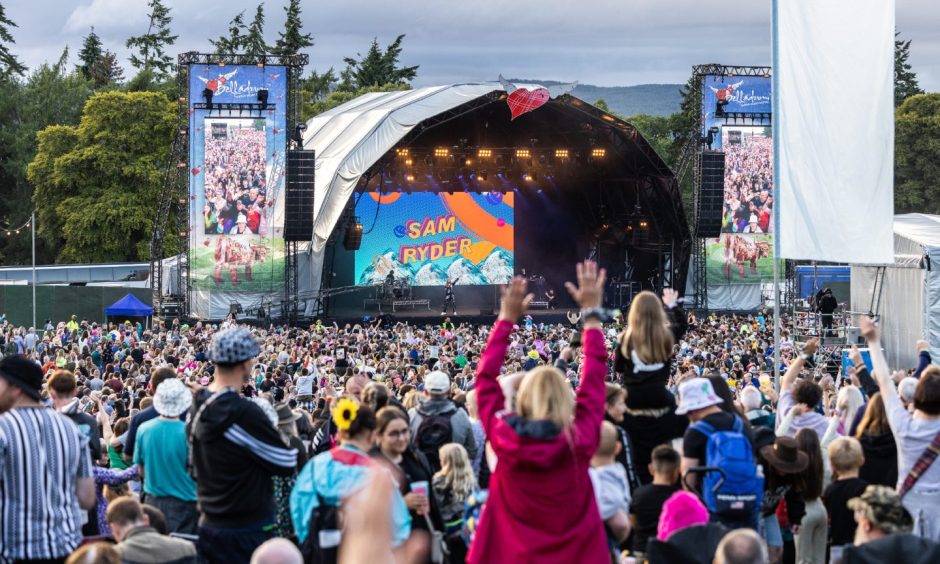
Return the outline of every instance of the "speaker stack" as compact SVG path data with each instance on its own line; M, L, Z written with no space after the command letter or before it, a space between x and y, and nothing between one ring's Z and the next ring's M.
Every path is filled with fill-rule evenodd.
M697 202L696 215L695 236L702 238L719 238L721 230L724 196L725 153L718 151L703 151L700 156L701 180Z
M285 214L284 233L285 241L301 242L312 241L314 222L315 152L311 150L288 150L287 155Z

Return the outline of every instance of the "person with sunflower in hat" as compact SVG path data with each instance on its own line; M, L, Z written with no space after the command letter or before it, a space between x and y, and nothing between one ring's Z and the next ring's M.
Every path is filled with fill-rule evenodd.
M330 410L331 418L337 429L338 446L316 456L306 464L298 475L290 496L290 509L292 521L306 561L335 562L342 537L341 516L343 502L375 479L392 479L385 470L367 454L372 447L372 437L377 425L375 413L370 408L347 396L336 401ZM411 531L411 516L400 492L394 487L391 506L392 544L397 547L407 539Z

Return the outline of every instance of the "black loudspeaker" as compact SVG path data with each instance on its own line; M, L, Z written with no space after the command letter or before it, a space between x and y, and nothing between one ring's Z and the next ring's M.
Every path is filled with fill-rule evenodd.
M343 245L346 250L355 251L360 249L363 232L363 226L356 217L347 227L344 236Z
M312 241L314 222L315 152L310 150L288 150L287 155L284 236L285 241L295 241L299 242Z
M725 153L716 151L703 151L700 156L701 178L697 202L695 233L695 237L714 238L719 237L721 231L724 195Z

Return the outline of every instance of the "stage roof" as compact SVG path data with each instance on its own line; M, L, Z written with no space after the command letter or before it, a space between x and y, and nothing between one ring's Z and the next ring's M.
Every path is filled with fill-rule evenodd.
M492 97L493 102L506 94L499 82L487 82L427 87L404 91L366 94L311 119L304 134L304 149L316 150L316 184L314 210L315 218L313 253L321 252L362 175L415 128L429 119L484 97ZM579 118L620 132L622 140L634 146L649 173L661 176L673 176L668 167L631 125L576 98L564 95L545 105L557 107L561 104L567 110L580 113ZM519 84L517 86L535 90L539 85ZM527 115L535 115L548 109L540 108Z

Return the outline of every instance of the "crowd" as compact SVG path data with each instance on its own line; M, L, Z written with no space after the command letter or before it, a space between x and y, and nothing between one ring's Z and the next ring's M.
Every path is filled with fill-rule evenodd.
M206 132L204 172L205 176L205 204L203 214L206 235L231 234L261 234L265 232L267 222L266 153L265 130L251 127L235 127L225 122L217 135L215 127Z
M771 137L749 133L742 133L742 139L736 143L728 143L723 146L725 154L723 233L770 233L772 229L771 221L773 202L773 164L772 157L773 143Z
M0 323L0 562L472 562L716 562L720 563L937 562L940 548L940 374L921 341L919 366L892 372L883 354L878 327L867 317L859 320L868 349L850 351L853 366L842 372L839 351L793 336L785 319L780 341L773 339L773 319L764 314L698 316L681 310L676 292L638 294L624 319L601 308L605 273L586 261L568 288L582 312L559 326L520 322L532 297L519 277L504 289L498 320L491 326L452 323L416 326L382 317L355 325L317 323L307 328L171 322L151 329L131 322L105 325L75 319L28 329ZM773 382L774 353L779 351L781 380Z

